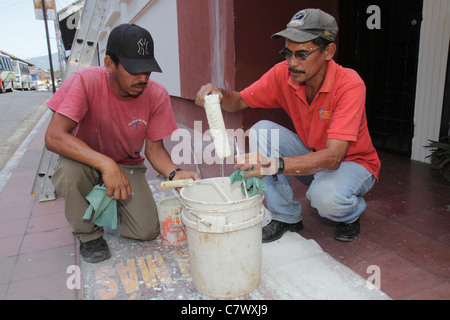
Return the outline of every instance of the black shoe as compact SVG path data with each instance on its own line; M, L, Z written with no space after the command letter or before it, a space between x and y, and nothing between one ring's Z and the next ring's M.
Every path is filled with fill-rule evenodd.
M335 234L335 239L340 241L349 242L353 241L359 234L360 232L360 224L359 219L352 223L338 223L336 227Z
M96 263L110 258L111 254L108 246L105 240L101 237L92 241L84 242L80 242L80 254L83 260L89 263Z
M264 243L268 243L277 240L281 238L285 232L290 231L294 232L296 231L300 231L303 229L303 225L302 221L299 222L294 224L290 224L281 222L280 221L272 220L267 226L263 228L262 235L262 242Z

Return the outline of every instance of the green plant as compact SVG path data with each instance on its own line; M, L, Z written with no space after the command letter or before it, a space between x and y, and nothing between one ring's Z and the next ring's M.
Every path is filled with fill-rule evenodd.
M440 142L431 140L429 140L429 144L425 147L431 148L431 154L426 157L430 157L432 165L438 169L444 176L450 182L450 137L443 137Z

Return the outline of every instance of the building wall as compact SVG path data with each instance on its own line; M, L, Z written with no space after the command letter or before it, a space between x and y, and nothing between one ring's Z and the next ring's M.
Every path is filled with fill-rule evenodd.
M165 86L170 95L180 96L181 92L180 85L180 76L178 38L177 7L177 0L110 0L110 6L106 16L106 21L105 28L100 36L99 45L99 51L100 61L102 62L105 55L107 40L110 31L116 26L122 23L134 23L145 28L151 33L155 46L155 57L164 73L152 73L151 78Z
M296 12L308 8L319 8L332 15L339 21L339 0L285 0L281 1L265 0L234 0L235 20L235 63L236 81L235 90L242 90L257 80L274 65L282 60L279 52L285 45L285 39L272 40L271 36L285 28ZM245 131L259 120L268 119L294 130L292 123L283 109L264 110L260 109L246 109L243 113L242 125Z
M191 128L194 128L194 121L201 121L207 124L204 109L195 106L194 101L201 86L208 83L212 83L219 87L227 89L234 89L235 85L234 56L235 52L234 37L234 5L233 0L177 0L178 27L180 55L181 99L173 99L173 105L177 122ZM224 113L224 120L228 128L238 128L242 126L242 115ZM203 131L207 130L208 126L203 126Z

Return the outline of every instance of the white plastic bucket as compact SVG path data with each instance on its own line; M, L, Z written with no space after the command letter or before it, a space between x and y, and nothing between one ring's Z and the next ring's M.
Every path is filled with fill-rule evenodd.
M259 195L246 199L241 192L241 187L239 183L232 185L229 178L214 178L205 180L190 187L183 188L180 193L181 197L186 208L182 209L182 219L186 227L190 261L191 274L194 286L197 291L210 297L228 299L239 297L251 292L259 285L261 278L262 224L264 209L262 202L265 196ZM223 195L218 191L217 186L223 191Z
M167 244L172 245L181 245L185 243L187 239L187 235L184 228L181 217L182 205L180 201L175 197L169 197L159 200L157 203L158 216L160 225L160 233L162 241Z

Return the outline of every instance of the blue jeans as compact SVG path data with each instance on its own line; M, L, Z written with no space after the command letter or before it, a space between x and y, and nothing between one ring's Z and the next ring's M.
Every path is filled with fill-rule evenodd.
M320 216L324 217L337 222L351 223L357 220L366 208L366 203L363 197L375 184L376 179L369 171L362 166L354 162L342 162L338 170L323 171L311 176L295 177L306 185L311 184L306 194L311 203L312 207L317 209ZM254 125L250 131L250 151L259 151L263 156L272 157L286 157L302 155L313 152L307 149L296 133L270 121L263 120ZM272 219L287 223L296 223L302 220L302 209L301 204L293 199L290 176L278 175L278 182L274 181L272 176L264 177L268 188L265 194L267 206L272 214Z

